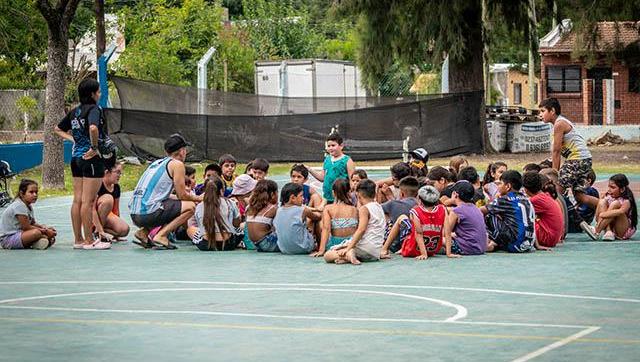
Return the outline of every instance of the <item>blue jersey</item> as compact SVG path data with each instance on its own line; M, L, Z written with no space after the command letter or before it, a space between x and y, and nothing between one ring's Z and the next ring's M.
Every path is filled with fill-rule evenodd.
M531 203L527 197L519 192L509 192L508 194L497 198L492 202L486 206L490 216L495 216L501 219L502 230L496 230L496 234L501 234L509 239L507 247L507 251L516 253L530 251L534 246L534 230L535 212ZM494 241L499 235L489 235Z
M166 157L167 158L157 160L150 164L139 180L134 190L133 195L129 204L130 213L134 215L145 215L150 214L161 208L162 201L168 199L173 190L173 180L169 174L168 169L168 165L172 158Z
M99 130L99 135L103 134L103 129L104 127L101 115L101 108L93 104L83 104L71 110L58 124L58 128L65 132L71 131L74 142L72 150L72 157L81 157L91 148L91 143L89 133L89 125L95 125Z

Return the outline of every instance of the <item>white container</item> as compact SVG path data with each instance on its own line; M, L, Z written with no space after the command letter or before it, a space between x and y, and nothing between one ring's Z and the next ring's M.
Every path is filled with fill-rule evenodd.
M552 137L552 128L551 124L542 122L531 122L527 123L519 123L509 124L507 132L507 143L509 150L513 153L540 152L547 152L551 149Z
M507 125L506 123L494 120L487 120L486 124L489 137L489 141L493 149L499 152L505 151L507 144Z

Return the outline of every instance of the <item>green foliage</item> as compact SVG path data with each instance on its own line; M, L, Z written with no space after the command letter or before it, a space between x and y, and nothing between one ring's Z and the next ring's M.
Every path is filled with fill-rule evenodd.
M351 28L351 30L340 33L337 38L325 40L320 50L321 56L323 58L338 60L356 61L356 57L357 35L355 29Z
M219 35L219 48L215 58L217 63L209 73L209 84L211 88L223 90L224 86L223 62L227 62L227 90L235 92L253 93L254 89L254 61L256 58L256 53L250 45L248 34L242 30L230 28L223 28Z
M28 129L35 130L40 129L43 123L44 119L44 113L38 109L38 101L34 98L26 95L19 98L15 103L17 109L22 113L26 113L28 118ZM21 120L16 126L16 128L22 129L24 124Z

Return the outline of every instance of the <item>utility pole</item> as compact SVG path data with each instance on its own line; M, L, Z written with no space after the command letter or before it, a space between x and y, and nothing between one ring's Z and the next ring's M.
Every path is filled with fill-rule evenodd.
M534 52L537 51L537 45L538 41L537 32L537 24L535 8L535 0L529 0L528 12L529 20L529 40L528 63L528 69L529 101L529 108L533 110L537 106L534 98L535 90L536 86L534 81L535 75L535 63Z
M557 2L558 1L554 0L553 3L553 7L552 12L553 16L552 21L552 30L556 28L557 24L558 11Z

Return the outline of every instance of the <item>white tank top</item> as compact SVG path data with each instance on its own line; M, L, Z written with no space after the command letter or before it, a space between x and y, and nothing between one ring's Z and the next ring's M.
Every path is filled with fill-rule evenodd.
M173 190L173 180L170 176L168 170L168 165L172 158L166 157L166 158L157 160L150 164L143 174L138 182L129 205L130 213L134 215L145 215L150 214L161 208L161 202L168 199Z
M580 160L592 158L592 156L583 137L577 133L573 124L573 123L566 118L562 116L558 116L556 122L561 120L567 123L571 126L571 130L564 134L562 146L561 151L561 155L567 160Z
M362 238L358 243L358 247L364 249L371 255L378 256L380 253L381 248L384 242L386 224L384 212L380 204L376 202L371 202L363 206L369 210L369 218L366 230Z

